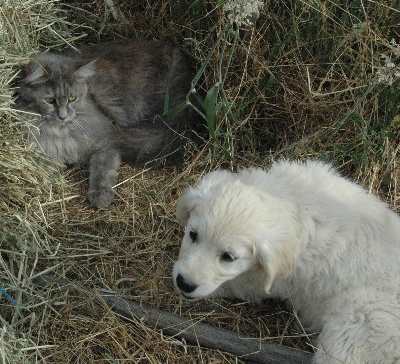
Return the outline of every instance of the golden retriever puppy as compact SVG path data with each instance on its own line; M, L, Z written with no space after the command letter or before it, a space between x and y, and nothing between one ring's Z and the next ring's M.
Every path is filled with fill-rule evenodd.
M313 363L381 364L400 363L400 218L383 203L354 183L342 177L329 165L314 160L303 163L282 161L274 164L270 170L248 169L236 174L225 171L215 171L204 176L195 187L186 190L177 205L177 218L186 228L179 256L173 268L174 283L182 296L190 301L216 295L260 302L269 297L278 297L291 303L305 326L320 333L316 341L317 349L313 357Z

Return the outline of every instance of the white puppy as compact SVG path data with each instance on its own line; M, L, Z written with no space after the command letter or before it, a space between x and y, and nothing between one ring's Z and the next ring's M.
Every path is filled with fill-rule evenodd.
M260 301L269 297L287 299L299 313L301 320L309 329L321 331L316 343L318 349L313 358L313 363L358 363L400 363L400 218L383 203L352 182L342 177L328 165L310 160L306 163L282 162L274 164L270 170L250 169L236 174L225 171L210 172L193 188L188 188L177 203L177 220L187 227L179 255L173 271L175 285L184 298L193 300L215 295L240 298L246 301Z

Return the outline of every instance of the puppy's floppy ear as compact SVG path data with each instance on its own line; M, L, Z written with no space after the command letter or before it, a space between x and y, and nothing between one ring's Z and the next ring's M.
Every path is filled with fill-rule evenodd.
M196 202L197 201L195 189L191 187L189 187L184 191L183 195L179 198L177 202L176 213L176 217L178 221L182 226L186 225L188 220L190 216L190 212L195 208Z
M266 293L269 293L271 287L274 281L283 279L293 272L300 252L300 241L295 237L284 241L276 241L272 242L268 241L261 241L256 244L256 255L265 273L265 279L264 288Z
M258 204L259 228L257 229L257 238L254 243L255 247L255 255L264 270L265 275L264 290L268 294L274 281L284 279L294 271L299 256L302 250L302 242L299 233L300 227L298 221L296 204L286 199L279 198L257 189L256 193Z
M201 200L210 199L212 200L213 193L217 190L217 186L224 186L228 182L236 178L236 175L228 171L218 170L206 174L194 187L190 187L185 190L182 196L178 199L176 211L176 217L179 223L183 225L186 225L191 213L200 202Z

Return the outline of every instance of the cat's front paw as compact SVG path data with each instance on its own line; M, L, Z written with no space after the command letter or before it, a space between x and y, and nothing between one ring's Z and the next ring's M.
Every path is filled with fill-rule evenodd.
M101 189L103 190L89 190L88 193L88 198L90 203L92 207L97 208L103 208L109 206L113 201L115 195L113 191L110 189L111 190L107 190Z

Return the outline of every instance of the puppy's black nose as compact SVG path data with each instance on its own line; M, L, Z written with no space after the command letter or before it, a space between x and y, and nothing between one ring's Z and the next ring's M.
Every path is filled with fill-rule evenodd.
M181 274L178 274L176 279L176 283L179 288L185 293L190 293L194 291L198 286L198 285L193 284L186 282Z

